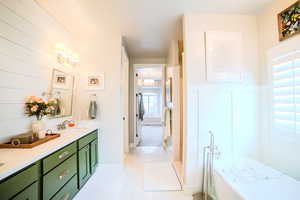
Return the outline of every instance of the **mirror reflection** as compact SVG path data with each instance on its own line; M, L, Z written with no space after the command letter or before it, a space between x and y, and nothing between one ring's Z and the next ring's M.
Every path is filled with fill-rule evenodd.
M52 75L51 93L49 101L53 101L54 103L51 116L54 117L62 117L71 116L72 114L72 106L73 94L74 80L74 76L58 70L54 68Z

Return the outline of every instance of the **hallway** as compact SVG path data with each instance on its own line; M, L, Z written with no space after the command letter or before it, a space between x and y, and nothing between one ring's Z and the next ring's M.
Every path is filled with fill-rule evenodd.
M142 127L141 136L141 140L139 146L155 146L157 147L162 146L163 138L163 130L162 126L157 125L151 126L147 125L143 125Z
M148 163L170 163L171 155L159 147L139 147L127 155L124 166L115 164L110 164L100 165L94 175L90 180L78 194L74 200L99 200L99 198L107 200L181 200L192 200L192 196L181 191L146 192L144 192L144 166ZM161 174L164 178L165 174Z

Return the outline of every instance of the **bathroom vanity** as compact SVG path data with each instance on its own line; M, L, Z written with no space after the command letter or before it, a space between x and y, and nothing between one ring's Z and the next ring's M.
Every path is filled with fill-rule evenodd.
M31 149L0 149L0 162L4 164L0 168L0 200L71 200L90 178L95 171L98 161L98 128L78 128L67 130L61 133L61 137L49 142Z

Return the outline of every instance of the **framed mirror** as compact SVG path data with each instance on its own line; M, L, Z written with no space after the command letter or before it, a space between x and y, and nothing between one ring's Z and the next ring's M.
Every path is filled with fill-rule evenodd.
M74 82L74 76L58 70L57 69L53 69L52 78L50 97L49 101L50 100L54 101L55 103L53 107L54 107L52 111L51 117L56 117L54 118L62 117L71 116L72 114L73 94Z

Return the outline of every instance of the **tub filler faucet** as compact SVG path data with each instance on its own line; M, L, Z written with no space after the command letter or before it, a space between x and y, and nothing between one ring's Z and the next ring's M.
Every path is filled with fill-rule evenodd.
M202 193L204 200L208 200L209 196L209 194L213 194L214 192L213 182L214 172L214 161L215 159L219 159L220 155L220 152L215 144L214 137L214 135L212 131L209 131L210 139L210 143L209 145L204 147L203 152L203 170L202 189Z

